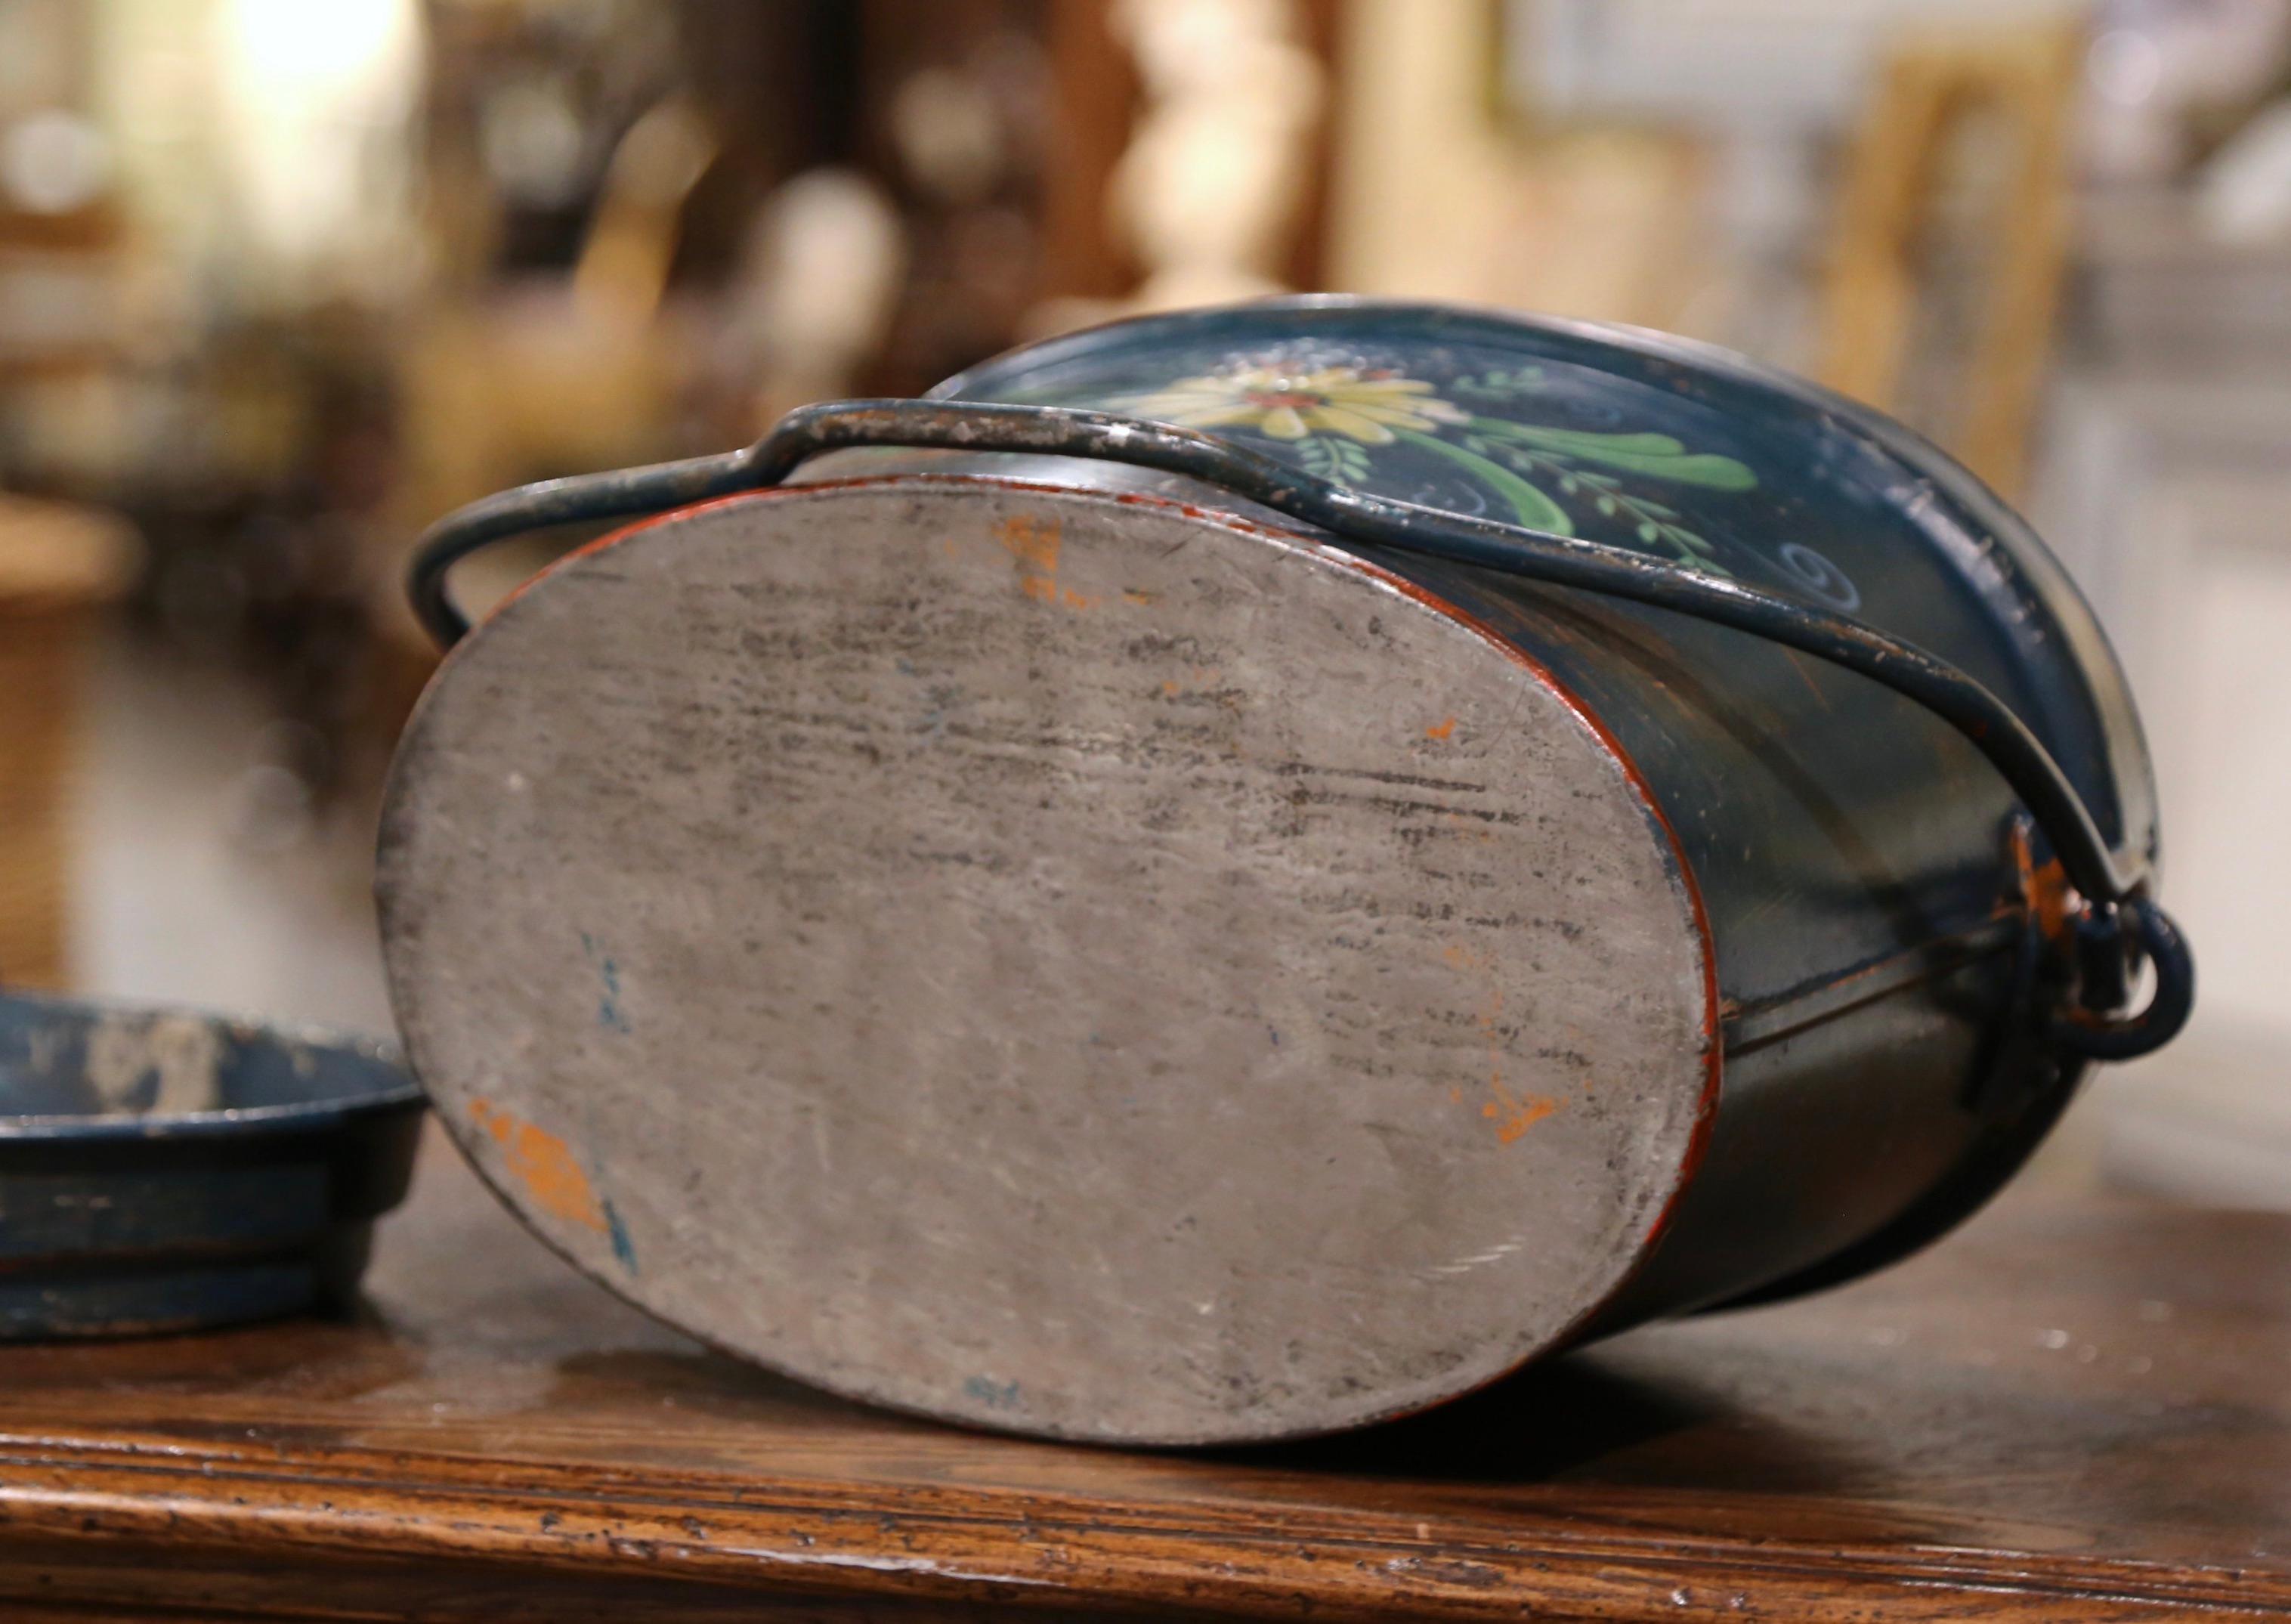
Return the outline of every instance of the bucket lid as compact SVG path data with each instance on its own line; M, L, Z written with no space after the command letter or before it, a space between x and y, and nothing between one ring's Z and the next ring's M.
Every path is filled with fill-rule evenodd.
M2156 800L2149 756L2123 673L2087 603L2029 526L1968 470L1901 424L1836 394L1716 347L1635 328L1431 305L1319 295L1129 319L1016 350L943 382L933 398L1097 407L1194 427L1379 496L1633 548L1863 619L1965 670L2012 705L2058 760L2128 872L2155 859Z

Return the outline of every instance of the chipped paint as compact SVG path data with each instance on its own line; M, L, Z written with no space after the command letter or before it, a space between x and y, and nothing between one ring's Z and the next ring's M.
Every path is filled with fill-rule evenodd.
M1222 675L1220 668L1214 666L1191 666L1183 677L1164 679L1161 685L1161 693L1167 698L1179 698L1190 692L1196 693L1203 699L1215 702L1231 708L1236 697L1233 693L1217 688Z
M565 1139L493 1105L487 1098L477 1097L470 1100L470 1116L500 1147L503 1169L523 1186L539 1210L599 1233L607 1233L613 1227L587 1174Z
M88 1031L84 1064L86 1084L108 1111L166 1115L218 1108L221 1103L222 1039L212 1023L196 1017L106 1014ZM148 1082L151 1091L148 1100L141 1098Z
M1017 1379L1000 1384L985 1376L975 1375L965 1380L964 1390L967 1395L991 1409L1005 1411L1017 1409L1020 1402L1020 1387Z
M1453 969L1486 975L1486 1001L1475 1016L1488 1042L1488 1098L1481 1106L1481 1116L1494 1123L1499 1142L1507 1146L1516 1142L1533 1126L1560 1108L1557 1099L1535 1094L1516 1095L1507 1086L1502 1069L1504 1046L1500 1021L1503 996L1491 961L1461 944L1452 944L1443 950L1443 960ZM1461 1089L1451 1088L1451 1103L1461 1103Z
M632 1274L638 1272L635 1252L627 1229L615 1206L607 1197L600 1203L615 1258Z
M2068 939L2079 900L2068 880L2062 863L2056 856L2039 867L2035 862L2029 827L2016 820L2008 832L2008 844L2023 905L2036 916L2039 929L2046 938L2056 943Z
M620 1003L622 990L620 975L616 961L612 956L601 954L591 937L585 931L580 936L584 953L596 963L601 989L597 1006L596 1023L601 1030L616 1033L627 1033L631 1029Z
M1029 599L1083 612L1098 607L1103 599L1061 586L1057 577L1064 540L1059 520L1045 520L1025 513L1012 514L995 527L998 541L1017 563L1019 591Z
M1062 527L1057 520L1043 520L1029 513L1012 513L996 527L997 540L1018 564L1020 591L1027 596L1054 601L1057 593L1057 575L1063 543Z
M1557 1101L1547 1097L1531 1095L1516 1098L1498 1077L1491 1080L1491 1091L1497 1097L1482 1105L1482 1115L1496 1122L1497 1139L1504 1145L1514 1144L1535 1124L1558 1109Z

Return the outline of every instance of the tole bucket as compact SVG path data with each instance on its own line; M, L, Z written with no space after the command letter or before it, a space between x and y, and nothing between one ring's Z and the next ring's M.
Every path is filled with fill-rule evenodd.
M2172 1034L2191 997L2187 952L2154 901L2155 792L2125 681L2086 605L2025 525L1939 452L1870 412L1721 352L1636 331L1320 298L1141 319L1021 350L912 401L808 407L748 453L510 492L446 520L415 565L416 607L454 651L415 714L393 770L379 873L388 969L412 1063L465 1150L519 1215L582 1268L662 1318L765 1364L856 1397L981 1425L1094 1441L1208 1443L1325 1433L1439 1403L1545 1355L1655 1316L1802 1290L1877 1266L1943 1232L2010 1176L2060 1112L2088 1058L2145 1051ZM474 547L540 524L648 515L553 567L465 638L443 575Z

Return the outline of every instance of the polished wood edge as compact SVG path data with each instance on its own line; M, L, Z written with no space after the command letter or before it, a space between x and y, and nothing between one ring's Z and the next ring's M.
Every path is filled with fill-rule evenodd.
M502 1619L497 1585L596 1600L607 1590L801 1595L896 1603L1055 1609L1148 1607L1162 1616L1609 1620L1764 1616L1810 1621L1885 1619L2107 1618L2193 1612L2291 1617L2291 1581L2239 1570L1936 1547L1910 1548L1579 1535L1566 1526L1619 1497L1594 1491L1535 1520L1443 1516L1401 1535L1392 1516L1247 1502L1158 1504L991 1488L777 1480L503 1463L393 1450L304 1450L287 1443L219 1454L157 1438L68 1446L0 1433L0 1595L132 1601L141 1561L162 1589L182 1570L269 1575L275 1586L331 1592L342 1563L447 1564L463 1579L423 1617ZM100 1575L111 1588L56 1588L68 1572ZM1648 1519L1644 1494L1608 1510Z

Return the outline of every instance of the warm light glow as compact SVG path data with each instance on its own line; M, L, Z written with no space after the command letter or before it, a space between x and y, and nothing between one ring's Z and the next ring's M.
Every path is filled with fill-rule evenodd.
M398 50L414 21L405 0L227 0L222 19L232 52L248 84L267 84L279 89L338 87L359 79L369 68Z
M415 0L226 0L215 14L229 160L256 245L289 265L372 257L371 238L390 218L406 159L405 127L418 92L421 25Z

